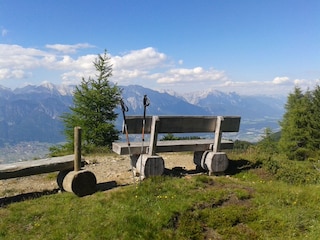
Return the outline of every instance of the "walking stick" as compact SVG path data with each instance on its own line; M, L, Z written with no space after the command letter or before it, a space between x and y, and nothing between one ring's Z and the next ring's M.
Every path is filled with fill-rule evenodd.
M143 115L142 130L142 142L140 158L141 163L140 166L140 171L139 180L141 183L141 179L142 163L142 156L144 152L144 140L145 142L144 135L145 131L146 115L146 109L148 105L149 107L150 103L150 102L147 96L148 95L144 95L143 101L144 111Z
M126 137L128 148L130 159L131 169L134 183L135 181L134 177L133 164L133 157L131 153L131 148L128 132L126 117L125 113L128 112L129 109L128 108L125 104L123 100L124 99L120 99L120 101L123 117L124 122L124 126Z

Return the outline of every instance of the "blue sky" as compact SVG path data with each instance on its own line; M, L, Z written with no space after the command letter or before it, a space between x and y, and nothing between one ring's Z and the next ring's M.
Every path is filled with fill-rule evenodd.
M93 0L89 1L73 0L0 0L0 85L12 88L20 87L30 84L40 84L47 81L57 84L79 84L82 77L95 76L92 63L97 55L102 54L105 48L110 55L113 66L113 76L110 80L122 85L137 84L157 90L170 89L180 93L213 89L228 92L234 91L243 94L287 94L297 85L305 89L314 87L320 80L320 0L193 0L139 0Z

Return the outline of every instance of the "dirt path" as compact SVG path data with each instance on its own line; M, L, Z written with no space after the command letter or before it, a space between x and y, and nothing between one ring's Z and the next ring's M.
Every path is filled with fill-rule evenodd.
M133 178L130 165L130 161L128 156L107 155L109 156L93 156L85 157L85 161L89 163L84 168L94 173L97 179L97 183L100 184L112 182L118 185L133 184ZM48 173L50 174L45 174L26 177L16 178L4 180L0 180L0 200L5 198L23 194L47 191L57 191L58 187L56 180L57 173ZM195 166L193 162L193 155L191 154L171 153L161 154L165 162L165 168L171 170L175 168L179 168L185 170L194 170Z

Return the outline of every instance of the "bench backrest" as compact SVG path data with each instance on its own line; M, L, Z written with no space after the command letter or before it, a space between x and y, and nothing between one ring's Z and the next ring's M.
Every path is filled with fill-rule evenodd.
M156 152L157 140L158 133L195 133L214 132L215 134L213 146L213 151L218 152L220 148L221 140L223 132L238 132L240 125L240 117L238 116L189 116L150 116L146 118L144 129L144 133L150 134L149 153L150 155L154 155ZM128 116L126 120L127 126L128 134L137 134L142 133L143 118L140 116ZM123 127L123 132L125 130Z
M194 133L215 132L218 120L218 116L159 116L158 119L159 122L157 128L157 133ZM240 116L224 116L220 128L220 132L238 132L240 125ZM140 134L142 131L142 125L143 117L139 116L127 116L127 126L129 134ZM147 116L145 124L145 133L150 135L152 127L152 116Z

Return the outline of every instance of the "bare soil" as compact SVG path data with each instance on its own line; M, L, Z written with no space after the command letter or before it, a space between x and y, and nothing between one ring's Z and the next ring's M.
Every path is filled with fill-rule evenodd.
M95 174L98 185L107 185L118 186L131 184L140 179L136 177L134 178L131 169L129 156L120 156L112 154L104 156L100 155L94 156L94 155L85 157L85 160L88 164L83 168ZM58 192L59 189L56 178L58 173L51 173L47 174L44 174L18 178L4 180L0 180L0 201L4 199L11 198L20 195L32 194L36 193L41 194ZM165 162L166 173L186 173L194 171L196 167L193 161L193 155L185 153L168 153L164 154L161 154Z

